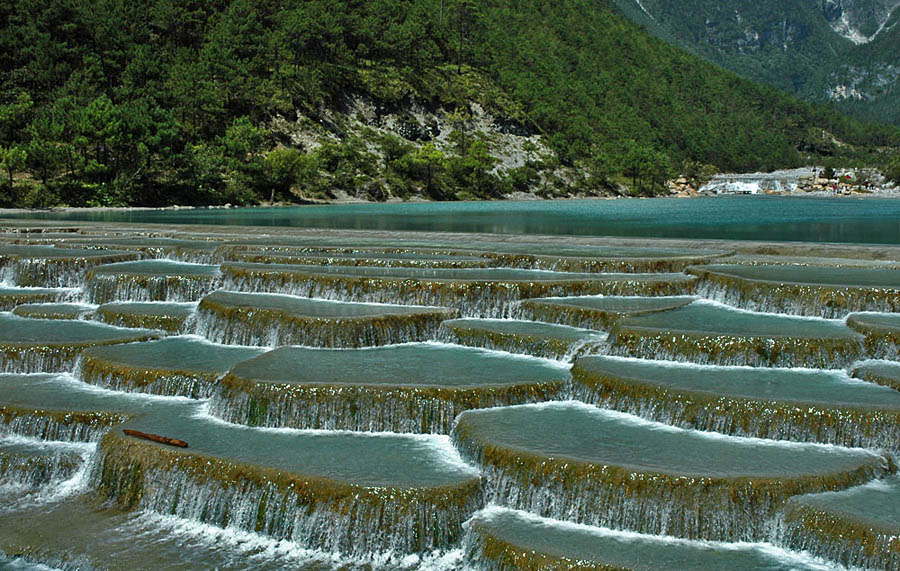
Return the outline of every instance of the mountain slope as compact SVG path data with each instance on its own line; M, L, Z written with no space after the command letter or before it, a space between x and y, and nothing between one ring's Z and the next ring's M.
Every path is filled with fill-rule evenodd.
M900 95L894 88L900 80L900 52L896 49L900 27L895 25L900 17L900 0L724 0L615 0L616 5L627 16L658 37L754 80L764 82L812 101L835 102L839 108L863 119L899 124Z
M770 88L753 84L656 39L617 13L609 3L592 0L523 0L514 4L497 0L335 1L153 0L140 6L111 0L15 0L0 6L0 156L5 174L0 200L14 205L91 204L249 203L263 199L332 198L499 198L521 190L546 196L612 191L627 182L634 192L652 193L688 162L693 170L709 163L721 169L777 168L834 157L844 161L882 161L879 148L900 145L898 130L860 124L827 109L797 102Z

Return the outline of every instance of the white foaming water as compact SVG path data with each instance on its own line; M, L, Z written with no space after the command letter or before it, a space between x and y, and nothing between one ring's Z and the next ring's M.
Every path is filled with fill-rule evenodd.
M307 549L292 541L275 539L258 534L229 527L223 528L183 518L151 512L142 512L132 520L116 529L124 535L135 537L149 536L155 538L162 534L170 535L191 540L220 553L224 552L236 561L249 568L257 566L264 568L280 567L289 568L300 568L313 565L316 569L344 569L359 567L379 571L406 569L424 571L448 571L460 569L463 564L463 552L459 549L432 552L419 555L388 552L371 553L355 559L338 553Z
M40 446L64 452L74 451L80 455L82 460L78 468L69 479L58 481L52 481L47 485L31 492L30 488L15 484L7 484L0 487L0 498L14 496L11 492L28 492L22 494L11 503L0 506L0 510L9 511L31 508L42 505L59 502L88 491L91 484L90 474L98 457L96 443L80 443L41 441L34 439L15 436L5 436L0 441L12 444L31 444L38 442Z
M72 387L82 392L88 392L100 395L109 396L113 396L119 399L126 399L141 402L194 403L203 402L189 397L177 396L156 395L151 393L136 393L119 391L88 383L86 383L78 378L79 373L81 366L81 358L79 357L73 373L66 372L62 373L50 373L53 375L57 375L57 379L63 383L72 385ZM48 373L37 373L34 375L45 376Z

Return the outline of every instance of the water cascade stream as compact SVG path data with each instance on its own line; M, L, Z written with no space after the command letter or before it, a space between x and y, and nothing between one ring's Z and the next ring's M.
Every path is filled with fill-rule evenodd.
M698 243L628 239L244 228L0 222L0 568L145 569L181 568L403 571L590 569L900 569L900 482L900 313L900 248L786 244Z

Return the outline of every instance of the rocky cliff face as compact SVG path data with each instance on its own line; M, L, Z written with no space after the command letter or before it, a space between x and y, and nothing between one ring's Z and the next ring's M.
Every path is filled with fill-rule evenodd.
M885 30L895 10L900 4L900 0L821 0L821 6L822 14L837 33L857 44L868 43Z
M833 102L846 111L863 119L900 124L900 0L639 0L614 0L622 12L658 36L749 78L767 83L811 100Z

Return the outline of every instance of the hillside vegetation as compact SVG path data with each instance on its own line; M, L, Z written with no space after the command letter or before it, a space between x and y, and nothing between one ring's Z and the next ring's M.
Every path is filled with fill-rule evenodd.
M652 37L603 2L583 0L523 0L519 2L446 0L367 1L155 0L139 3L110 0L13 0L0 4L0 158L4 174L0 203L19 206L80 205L248 204L264 200L326 199L345 196L374 200L420 196L437 199L498 198L520 190L546 196L616 192L654 193L668 176L681 172L696 176L713 168L747 170L785 167L830 157L847 162L884 160L883 148L900 146L896 129L860 124L826 108L793 101L772 88L750 83Z

